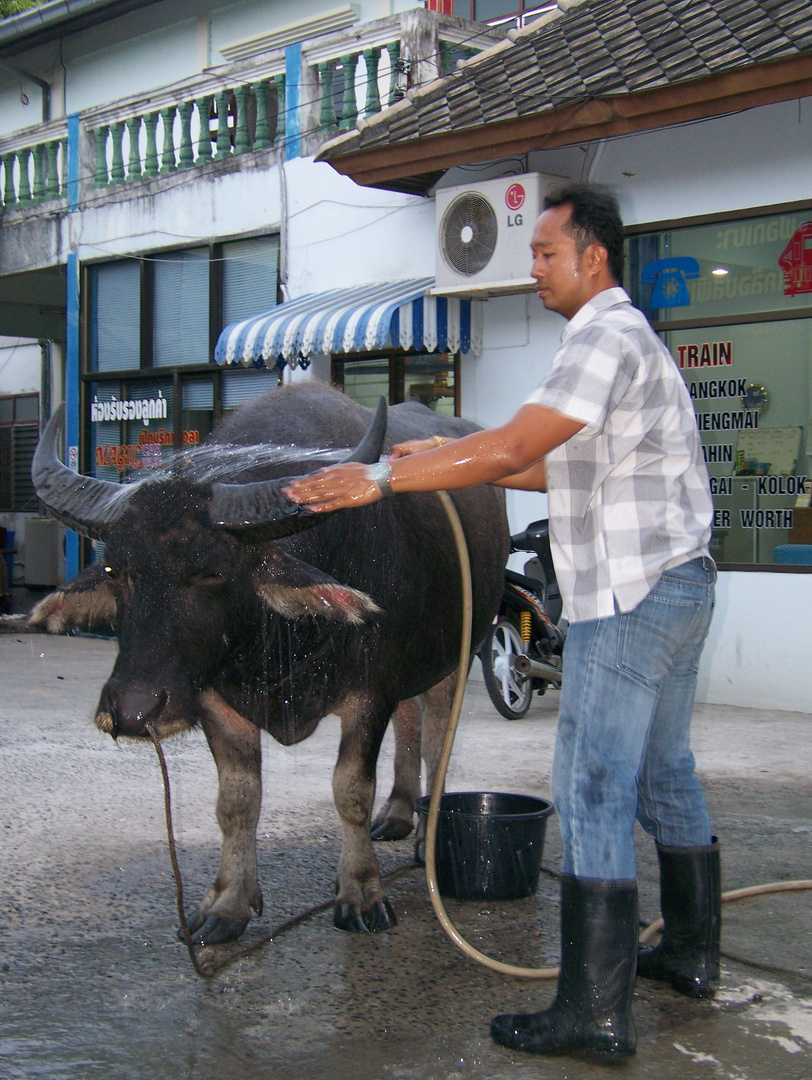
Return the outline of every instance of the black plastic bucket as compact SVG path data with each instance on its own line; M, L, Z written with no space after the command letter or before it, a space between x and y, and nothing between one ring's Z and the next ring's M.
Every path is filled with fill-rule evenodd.
M537 888L544 846L547 819L554 811L552 804L545 800L525 795L485 792L445 793L441 799L438 821L436 848L436 865L439 892L442 896L462 900L496 900L517 899L531 895ZM430 796L417 800L417 814L428 819Z

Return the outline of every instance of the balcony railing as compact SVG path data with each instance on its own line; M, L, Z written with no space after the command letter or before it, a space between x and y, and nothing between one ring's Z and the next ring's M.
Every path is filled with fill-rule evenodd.
M4 208L25 207L48 200L60 199L65 194L67 147L67 121L63 118L17 132L0 140L0 163L2 167L2 182L0 186L0 199Z
M217 68L156 90L85 110L80 114L77 189L78 206L94 190L141 184L169 174L264 151L284 149L291 137L301 138L303 153L314 152L327 137L354 126L360 116L371 116L418 86L452 70L455 62L500 41L506 31L414 8L401 14L302 42L300 81L292 94L287 86L286 51L279 50ZM0 138L0 162L4 174L0 194L4 211L66 198L67 122L64 118Z

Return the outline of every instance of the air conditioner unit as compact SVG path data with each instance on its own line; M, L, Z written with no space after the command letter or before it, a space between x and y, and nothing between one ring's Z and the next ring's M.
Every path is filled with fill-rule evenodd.
M530 244L536 220L541 211L543 198L549 188L559 185L565 178L537 173L529 173L438 190L436 194L436 253L435 294L483 297L532 291L536 283L529 275L531 263Z

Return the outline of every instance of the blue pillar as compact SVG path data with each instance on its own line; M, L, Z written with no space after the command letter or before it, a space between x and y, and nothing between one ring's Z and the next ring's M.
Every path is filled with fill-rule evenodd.
M302 67L301 42L285 47L286 63L285 100L286 117L285 138L285 155L287 161L301 156L301 89Z
M79 205L79 149L80 141L79 114L75 113L68 116L67 142L67 195L69 212L77 210Z
M67 326L65 368L65 435L68 466L79 472L79 263L78 254L74 251L69 254L67 260L67 286L66 309ZM80 136L79 115L75 113L68 116L67 163L68 210L73 213L79 209L79 175L80 157L79 152ZM66 530L66 579L69 580L79 572L79 537L73 530Z
M68 466L79 472L79 262L77 252L71 252L67 259L67 335L65 365L65 395L66 399L65 422L65 434ZM66 580L70 580L79 572L79 536L69 528L66 532Z

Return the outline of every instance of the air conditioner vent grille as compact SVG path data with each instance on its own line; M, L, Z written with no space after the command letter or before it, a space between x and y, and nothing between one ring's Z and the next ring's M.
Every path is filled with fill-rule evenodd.
M478 193L469 191L464 193L450 203L443 218L440 231L442 255L447 264L458 273L469 276L479 273L488 265L496 248L498 233L497 218L491 203Z

